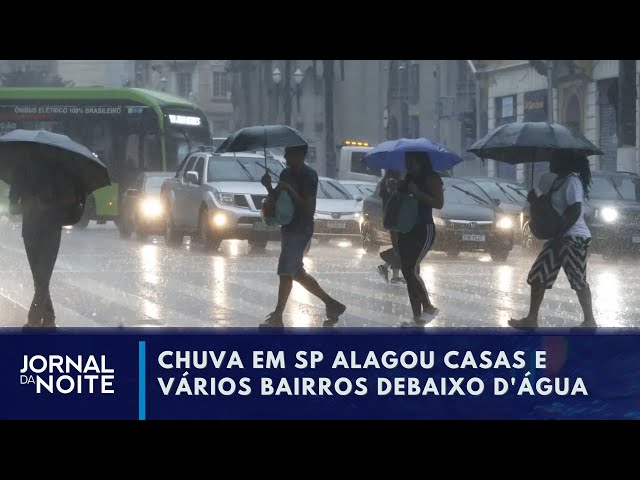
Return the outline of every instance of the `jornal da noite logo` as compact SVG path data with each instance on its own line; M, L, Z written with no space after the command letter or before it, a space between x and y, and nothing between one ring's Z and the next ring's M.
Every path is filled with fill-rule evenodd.
M115 369L110 366L106 355L71 356L67 355L24 355L22 365L19 374L20 385L33 387L36 394L115 394Z

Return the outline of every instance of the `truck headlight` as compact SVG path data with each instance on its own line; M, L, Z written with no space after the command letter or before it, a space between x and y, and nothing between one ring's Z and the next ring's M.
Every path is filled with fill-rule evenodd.
M446 226L446 220L442 218L433 216L433 218L435 226Z
M163 212L163 206L160 200L155 198L148 198L143 200L141 204L141 211L144 216L149 217L156 217L160 216Z
M610 223L616 221L619 215L617 210L615 208L607 207L601 210L599 215L605 222Z
M219 227L223 227L226 225L227 221L227 217L222 213L216 213L213 217L212 219L214 226Z
M504 216L499 219L497 223L497 228L505 230L513 228L513 221L510 217Z
M234 194L230 193L219 192L215 193L215 197L218 202L223 205L229 206L233 206L234 204Z

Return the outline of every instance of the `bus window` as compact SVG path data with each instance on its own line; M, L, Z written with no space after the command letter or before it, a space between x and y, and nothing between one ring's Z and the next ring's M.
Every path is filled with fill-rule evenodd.
M162 171L162 159L160 147L160 140L158 136L154 134L144 136L144 149L143 153L144 161L144 170L149 171Z
M125 154L126 170L138 170L140 165L139 157L140 147L140 139L138 134L130 134L127 138L125 150Z

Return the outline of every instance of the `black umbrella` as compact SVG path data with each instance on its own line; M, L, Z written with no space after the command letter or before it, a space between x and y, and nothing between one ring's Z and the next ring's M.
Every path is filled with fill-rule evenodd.
M67 136L42 130L28 130L16 129L0 137L0 179L11 184L14 169L19 166L26 153L33 153L36 161L45 162L68 170L71 175L75 176L86 193L90 193L100 188L111 184L106 166L99 160L97 156L86 147L72 140Z
M473 144L468 150L481 158L492 159L512 164L528 163L548 161L558 158L563 159L573 156L579 156L602 155L604 153L583 136L562 125L545 122L517 122L503 125L494 129L484 137Z
M280 147L303 146L308 144L307 140L303 137L301 133L290 127L283 125L268 125L264 126L255 126L243 128L235 132L222 143L216 151L216 153L257 151L262 149L265 153L265 168L266 166L266 152L267 148Z

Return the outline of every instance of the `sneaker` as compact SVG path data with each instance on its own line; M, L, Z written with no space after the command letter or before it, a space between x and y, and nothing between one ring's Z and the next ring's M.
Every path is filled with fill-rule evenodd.
M274 311L268 315L263 323L259 324L258 328L284 328L284 325L282 317L282 312Z
M404 278L400 277L395 277L390 280L390 282L391 284L396 285L406 285L406 281Z
M416 317L418 318L415 318L411 321L406 321L401 323L400 326L402 328L421 328L425 326L427 322L423 321L420 317Z
M389 271L388 267L385 265L379 265L377 268L378 274L384 279L386 283L389 283Z
M337 324L339 320L339 316L343 314L346 310L346 306L339 302L335 302L335 304L327 305L326 310L327 320L324 321L323 326L327 327L329 326L333 326Z
M433 320L439 313L439 309L435 308L434 312L431 314L423 311L423 312L420 317L420 321L427 323Z

